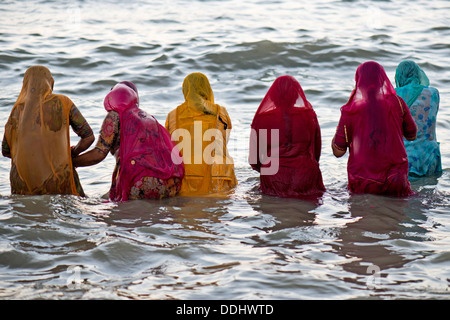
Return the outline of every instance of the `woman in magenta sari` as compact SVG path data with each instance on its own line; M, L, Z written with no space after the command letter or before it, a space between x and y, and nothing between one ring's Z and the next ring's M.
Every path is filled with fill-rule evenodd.
M382 66L375 62L371 61L362 64L358 67L355 77L356 85L347 103L341 109L341 117L332 144L333 153L337 157L343 156L349 147L348 170L348 188L353 193L368 193L403 197L413 194L408 179L408 160L403 141L403 136L408 140L415 140L417 132L417 127L405 102L397 95Z
M252 130L250 142L250 154L249 161L253 169L260 172L260 189L265 194L281 197L300 198L316 198L322 195L325 190L319 165L319 161L321 153L321 133L316 114L307 99L298 81L293 76L281 76L275 80L262 101L255 115L251 126Z
M176 148L167 130L159 124L157 120L139 108L139 100L136 86L130 82L126 81L116 84L104 100L104 106L108 113L103 123L96 148L89 151L75 158L73 162L76 167L93 165L103 160L110 151L116 158L116 165L112 178L112 183L108 197L113 201L125 201L135 199L158 199L174 196L179 192L184 174L184 167L180 153Z

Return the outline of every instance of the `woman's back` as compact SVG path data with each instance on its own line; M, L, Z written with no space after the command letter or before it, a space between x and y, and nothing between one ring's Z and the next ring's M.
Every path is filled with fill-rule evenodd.
M71 121L70 115L74 105L72 101L66 96L52 93L54 80L49 70L43 66L31 66L25 74L22 89L12 111L5 128L5 139L10 149L10 155L12 160L11 175L10 174L12 193L27 194L81 194L77 189L72 166L69 132Z
M424 71L414 61L406 60L400 63L396 70L395 79L397 87L396 90L397 94L405 100L410 110L418 129L417 138L415 141L405 141L405 145L408 156L409 168L409 174L412 176L423 176L440 173L442 171L441 164L441 157L439 144L436 137L436 123L440 97L437 89L429 86L430 82Z
M226 108L214 103L214 96L207 77L200 73L192 73L185 78L183 85L184 102L168 114L165 126L171 135L173 140L182 141L177 145L182 155L185 167L185 174L180 195L200 195L227 191L233 188L237 183L234 170L234 162L227 149L228 136L232 127Z
M319 196L325 190L319 165L319 161L321 150L321 135L317 117L311 105L307 100L300 85L296 79L290 76L283 76L276 79L261 103L253 119L249 161L253 169L260 172L260 186L263 193L274 196L285 197L292 197Z
M267 129L267 148L269 152L274 147L279 147L278 151L281 165L288 163L295 163L296 160L302 157L314 159L315 155L315 149L317 141L316 137L320 129L317 120L315 112L311 109L295 110L288 115L292 124L292 128L287 128L281 110L277 109L261 115L258 120L258 124L255 130ZM277 134L278 139L272 139L273 134ZM275 141L275 145L271 144Z
M436 88L430 87L425 87L414 103L409 108L418 128L417 139L413 141L404 141L405 146L408 157L409 167L409 174L412 175L422 176L440 173L442 171L441 162L440 144L437 142L436 131L437 115L439 107L439 94Z
M417 129L411 114L404 101L397 95L382 66L373 61L362 63L358 68L355 75L356 85L347 103L341 109L341 116L332 145L334 154L338 157L342 156L349 147L350 151L347 168L350 191L356 193L367 193L406 196L411 194L410 185L407 178L408 168L408 163L402 137L412 140L415 139Z

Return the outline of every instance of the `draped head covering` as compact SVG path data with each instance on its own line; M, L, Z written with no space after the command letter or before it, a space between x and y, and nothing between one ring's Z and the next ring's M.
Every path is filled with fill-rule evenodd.
M220 192L229 190L237 184L234 169L234 162L227 149L228 135L231 128L231 121L225 108L215 103L214 96L209 80L203 73L190 73L183 81L182 90L185 101L169 113L166 122L166 127L172 135L182 133L181 152L183 156L186 173L183 182L180 195L201 195ZM188 137L182 134L187 133Z
M355 88L352 93L347 104L342 107L342 111L355 115L364 126L358 132L363 140L359 141L357 138L355 142L360 142L373 151L377 151L380 145L385 143L384 141L388 135L389 127L389 110L391 106L388 102L388 98L396 96L396 92L388 78L382 66L374 61L369 61L360 65L357 69L355 76ZM400 108L397 102L396 106Z
M439 108L439 93L437 89L430 86L430 82L424 71L414 62L410 60L404 60L397 66L395 77L397 94L404 99L413 116L418 128L417 138L413 141L404 141L408 157L410 175L423 176L437 174L442 172L440 145L436 137L436 128L437 116Z
M257 149L258 163L250 163L254 169L261 172L260 182L262 191L267 194L276 196L291 197L320 194L325 190L318 162L320 157L321 147L321 139L319 123L312 106L306 97L300 84L294 77L286 75L277 78L268 91L257 109L251 125L257 140L250 142L250 154L254 156ZM264 164L261 158L271 158L275 148L279 158L272 161L279 161L279 170L274 174L264 174L259 168L273 166L273 163ZM266 150L261 149L260 129L267 130ZM278 140L271 136L278 133Z
M367 105L375 106L380 102L384 101L385 98L390 95L396 95L396 93L382 66L374 61L369 61L360 65L357 69L355 76L355 88L352 93L347 104L343 106L343 109L350 112L369 106Z
M397 93L403 98L409 107L413 104L421 93L424 87L430 86L429 80L424 71L413 61L409 60L405 60L398 65L395 76L396 88Z
M408 165L406 153L403 141L403 132L404 119L408 113L408 123L413 125L415 131L415 126L409 111L403 101L397 95L382 66L374 61L362 63L357 69L355 79L356 85L347 103L341 108L342 114L339 128L343 122L346 140L350 148L348 167L349 182L351 191L358 192L365 189L364 184L378 182L381 189L388 185L391 177L398 176L404 185L396 191L400 195L408 195L410 191L409 184L407 180ZM359 185L354 184L357 180Z
M184 79L182 87L182 91L185 98L186 110L189 113L194 111L206 114L217 115L219 106L214 103L214 95L210 83L208 79L204 74L200 73L191 73Z
M287 75L281 76L276 79L266 94L255 114L252 124L253 129L257 126L257 123L262 115L276 110L281 113L284 123L282 128L278 128L284 131L287 141L290 141L292 136L292 119L291 114L309 110L313 110L312 106L307 99L299 82L294 77Z
M294 77L287 75L281 76L276 79L266 94L254 116L256 116L268 112L276 108L279 108L285 112L294 107L299 108L307 108L312 109L311 105L308 101L299 82Z
M120 140L119 153L120 169L114 189L110 189L110 199L114 201L124 201L128 200L129 192L134 183L143 177L153 177L161 179L168 179L174 177L183 178L184 174L184 168L181 156L171 139L170 135L166 129L158 123L156 119L139 108L139 100L136 87L130 82L121 82L114 86L110 93L104 98L104 106L107 111L115 111L119 113L120 123Z
M69 114L73 103L67 96L52 94L54 80L48 68L41 66L32 66L25 72L22 89L13 108L5 130L5 137L11 149L12 169L17 170L19 179L11 179L12 189L21 194L73 194L78 195L74 180L71 157L69 133Z

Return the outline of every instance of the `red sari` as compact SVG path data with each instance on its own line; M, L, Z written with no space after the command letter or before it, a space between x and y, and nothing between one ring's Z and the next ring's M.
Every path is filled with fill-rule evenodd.
M349 190L354 193L366 193L399 196L407 196L412 194L408 177L408 161L403 140L403 136L408 139L415 138L417 128L408 107L402 98L398 97L382 66L375 62L369 61L359 66L355 75L356 86L352 93L348 102L341 109L341 118L333 142L335 148L345 152L349 147L348 170L348 182Z
M253 169L260 172L260 188L263 193L274 196L295 198L316 197L322 195L325 189L319 165L321 150L321 133L316 114L307 99L300 85L296 79L290 76L283 76L276 79L261 103L255 115L251 126L252 132L250 142L250 154L249 161Z

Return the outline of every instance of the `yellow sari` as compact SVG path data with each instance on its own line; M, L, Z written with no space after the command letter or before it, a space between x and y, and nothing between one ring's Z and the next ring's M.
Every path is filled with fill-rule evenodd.
M46 194L69 194L80 195L82 189L77 190L75 179L79 178L73 170L70 145L69 128L69 115L72 102L68 97L52 93L54 81L50 72L45 66L32 66L25 72L22 88L18 98L14 105L5 128L5 137L11 152L11 170L10 174L11 190L13 194L25 194L29 195Z
M225 108L214 103L214 96L209 82L206 76L200 73L192 73L186 77L183 83L183 93L186 101L170 112L166 120L166 128L172 136L172 140L177 140L181 134L182 138L178 146L183 157L185 168L185 175L179 195L199 195L226 191L236 186L237 182L235 175L233 158L228 154L227 146L228 138L231 127L231 121ZM188 131L189 135L182 135ZM181 132L176 130L181 128Z

